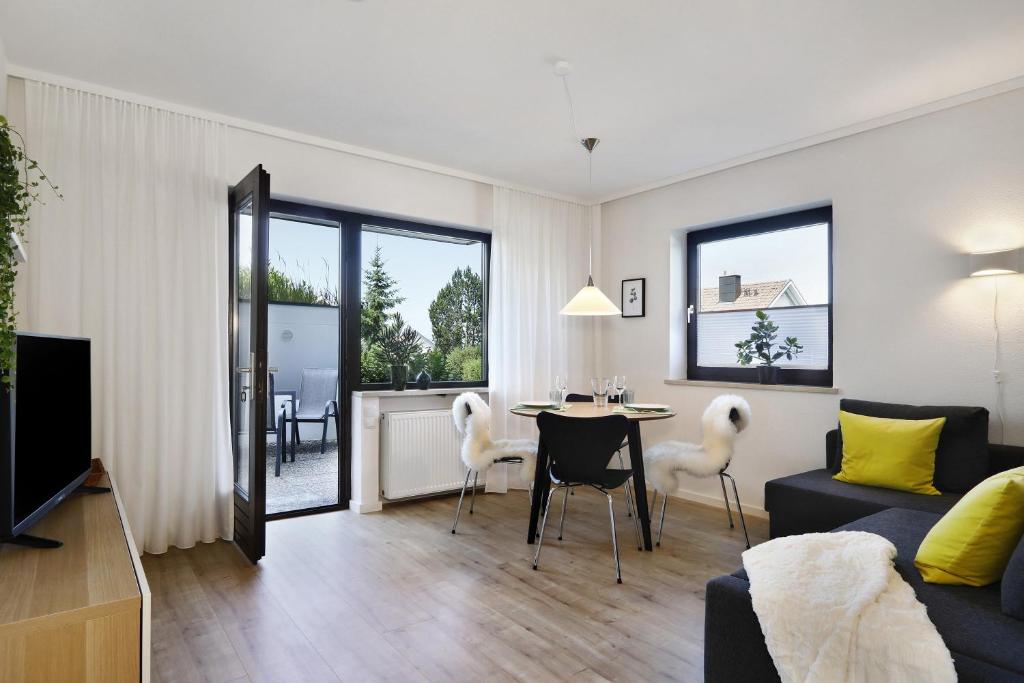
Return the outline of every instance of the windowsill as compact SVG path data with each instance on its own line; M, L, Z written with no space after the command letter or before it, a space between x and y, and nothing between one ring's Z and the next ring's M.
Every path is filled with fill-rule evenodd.
M489 387L450 387L446 388L438 388L422 390L418 389L407 389L402 391L390 390L379 390L353 391L351 395L360 397L373 398L406 398L422 396L430 396L457 395L467 391L473 391L481 394L485 394L489 393Z
M806 385L796 385L778 384L770 385L755 383L698 380L680 379L665 379L664 383L668 385L743 389L806 393L831 394L836 394L840 393L838 388Z

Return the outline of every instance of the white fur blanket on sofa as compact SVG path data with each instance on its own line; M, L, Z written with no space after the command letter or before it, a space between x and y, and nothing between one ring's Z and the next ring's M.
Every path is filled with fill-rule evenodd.
M939 683L957 680L949 651L912 590L893 567L897 549L880 535L857 531L816 533L775 539L743 552L743 563L749 578L752 603L771 655L783 682L866 682L894 681Z

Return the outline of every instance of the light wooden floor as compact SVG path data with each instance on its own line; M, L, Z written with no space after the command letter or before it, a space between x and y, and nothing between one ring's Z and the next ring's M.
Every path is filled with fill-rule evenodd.
M464 514L456 537L449 532L455 499L447 498L388 506L379 514L331 513L268 523L267 557L254 568L226 541L143 558L153 595L153 681L550 681L699 681L702 677L704 586L708 578L737 569L744 546L740 529L729 530L724 511L672 499L662 547L651 553L638 553L620 495L617 518L624 584L615 584L605 498L594 491L581 491L571 498L563 542L547 534L539 571L531 571L532 547L524 542L529 509L525 493L478 495L475 515ZM753 543L767 538L766 522L747 517ZM549 532L556 528L553 504Z

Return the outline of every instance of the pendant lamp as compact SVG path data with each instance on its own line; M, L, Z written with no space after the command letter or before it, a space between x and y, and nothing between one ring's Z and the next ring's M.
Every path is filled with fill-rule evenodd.
M592 275L592 252L593 242L591 233L590 239L589 252L588 283L560 310L560 315L579 316L597 316L620 315L621 311L594 283ZM586 138L580 141L588 153L588 170L589 182L592 187L591 155L594 148L600 141L596 138Z

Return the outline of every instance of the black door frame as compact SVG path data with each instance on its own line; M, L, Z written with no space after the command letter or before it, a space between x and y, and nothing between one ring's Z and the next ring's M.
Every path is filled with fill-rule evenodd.
M432 386L440 388L474 388L488 385L487 348L490 250L491 236L485 232L434 225L304 203L300 201L271 198L269 204L271 214L300 221L338 226L339 232L339 360L339 417L337 425L339 449L339 502L334 505L307 508L267 515L266 520L273 520L349 509L351 496L352 430L352 392L379 389L385 386L363 385L361 379L360 357L361 277L361 243L364 224L379 225L411 232L472 239L481 242L485 251L482 266L484 278L483 318L484 378L479 381L432 382Z
M339 231L338 331L339 413L336 423L339 462L338 483L338 504L292 510L266 515L267 521L350 509L351 494L351 445L352 441L351 394L356 388L352 378L358 374L358 357L359 341L357 337L354 345L346 333L351 326L358 332L358 325L349 326L349 316L359 312L360 271L359 258L359 231L351 229L344 220L345 212L286 200L271 198L269 203L271 215L303 221L336 226Z
M233 540L254 565L266 552L265 476L266 460L265 424L267 393L267 297L270 175L258 164L243 180L229 190L228 206L229 258L229 315L228 364L229 410L232 445L233 488L232 492L234 512ZM236 277L238 268L236 211L241 203L251 198L252 211L250 281L250 319L249 342L251 359L247 360L250 393L248 398L249 426L247 457L249 461L247 489L244 493L235 481L237 469L236 454L236 426L240 417L236 412L235 400L238 392L240 359L236 358L236 337L238 332L237 291Z

